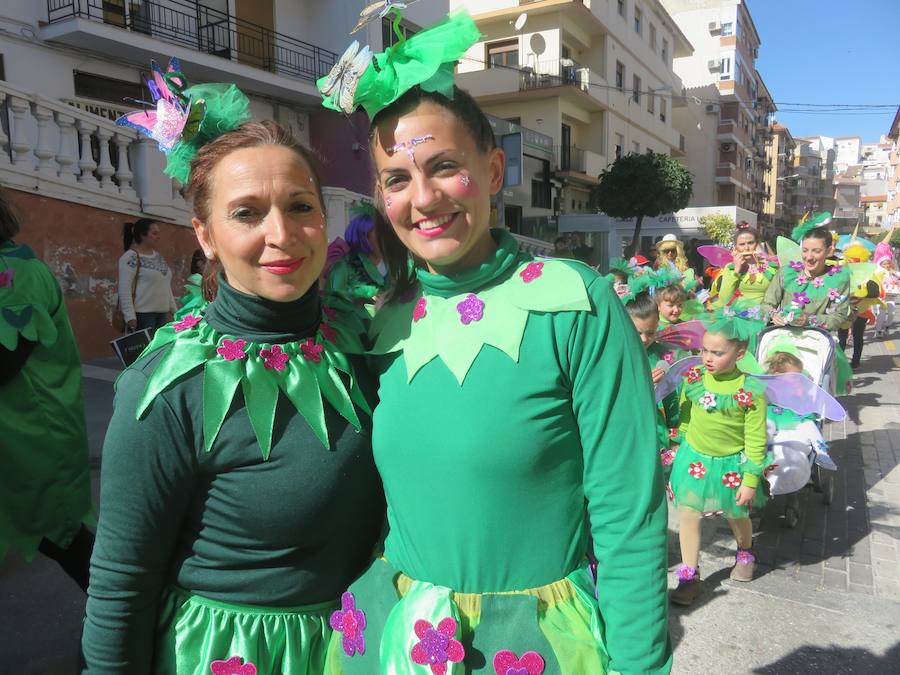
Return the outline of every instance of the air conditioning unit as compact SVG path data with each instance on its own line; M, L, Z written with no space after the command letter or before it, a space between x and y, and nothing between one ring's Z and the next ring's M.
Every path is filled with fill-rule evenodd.
M734 144L732 143L721 143L720 148L721 152L732 152L734 149Z
M707 65L709 70L714 71L719 70L721 66L721 59L709 59Z
M706 104L705 108L705 112L709 114L718 114L719 110L719 105L714 103L709 103L711 104Z
M713 21L708 23L708 29L711 34L715 34L716 33L721 32L722 27L720 21Z

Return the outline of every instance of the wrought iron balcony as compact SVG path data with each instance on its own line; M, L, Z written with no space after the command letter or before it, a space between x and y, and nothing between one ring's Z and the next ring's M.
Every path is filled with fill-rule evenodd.
M589 72L588 68L577 63L570 59L561 59L552 61L541 61L536 68L532 66L524 66L520 68L520 90L573 85L585 91L589 91Z
M52 24L76 18L92 20L249 65L282 75L312 82L328 72L339 57L336 53L197 3L181 0L127 2L123 0L48 0L48 22Z

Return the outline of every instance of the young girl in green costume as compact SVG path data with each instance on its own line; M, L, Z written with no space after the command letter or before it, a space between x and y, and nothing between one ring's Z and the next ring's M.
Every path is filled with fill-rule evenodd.
M193 225L219 289L208 306L160 329L143 356L118 379L114 413L104 444L101 483L102 511L93 559L83 643L88 674L177 674L241 673L315 675L322 673L331 630L328 622L342 592L369 560L383 521L383 495L371 456L368 413L374 387L358 359L361 327L353 311L319 298L318 283L327 248L321 190L307 151L274 122L242 122L246 115L225 114L208 86L202 94L206 109L189 172L170 155L168 170L184 182L194 210Z
M19 230L19 222L4 194L0 194L0 425L2 476L0 480L0 563L12 547L30 562L37 550L55 560L86 591L93 536L84 524L94 524L90 482L88 443L82 394L80 359L59 282L28 246L16 244L13 240Z
M720 277L718 296L714 304L715 307L724 307L732 301L737 291L742 301L754 304L761 303L768 288L777 271L777 266L757 251L760 243L759 233L754 229L747 226L738 229L735 237L733 262L726 265L722 270Z
M737 363L745 354L749 337L763 328L763 322L740 315L752 316L758 308L743 310L734 307L716 311L703 337L702 365L686 371L682 390L679 433L683 438L673 464L670 483L679 516L679 537L682 561L677 570L678 585L671 595L672 602L682 605L692 605L700 591L699 558L701 520L704 515L721 514L726 517L737 541L738 550L731 578L740 581L751 581L757 565L752 550L752 529L748 507L761 507L765 502L765 493L760 484L766 453L766 420L767 404L761 386L738 369Z
M379 70L364 74L356 97L373 114L371 140L379 200L391 225L378 233L395 286L392 297L375 316L372 329L381 377L372 448L387 493L389 530L382 557L347 591L342 611L332 616L333 650L328 672L426 675L442 673L663 673L672 665L665 606L666 507L653 425L641 424L655 414L648 368L640 342L610 284L589 267L570 260L535 260L505 231L490 231L490 196L501 189L505 164L488 122L469 95L452 86L452 63L478 36L470 17L461 14L375 57ZM424 81L372 103L372 80L402 70L408 56L435 53L446 61L429 69L417 60L417 73L449 71L450 78ZM596 589L587 566L589 534L599 563ZM420 263L411 271L409 254Z

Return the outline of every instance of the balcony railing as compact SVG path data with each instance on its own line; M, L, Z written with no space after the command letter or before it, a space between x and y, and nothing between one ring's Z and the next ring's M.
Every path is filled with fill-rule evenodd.
M313 82L331 69L338 58L336 53L238 18L228 13L183 0L128 2L124 0L48 0L48 21L52 24L75 18L97 21L200 51L233 60L286 76Z
M587 169L585 151L577 146L571 145L555 145L554 152L557 166L559 171L569 171L585 173Z
M520 68L520 90L573 85L584 91L589 91L589 69L569 59L560 59L553 61L540 61L537 67L527 66Z

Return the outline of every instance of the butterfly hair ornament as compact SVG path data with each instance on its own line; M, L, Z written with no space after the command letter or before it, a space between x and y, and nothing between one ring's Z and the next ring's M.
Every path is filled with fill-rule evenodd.
M399 30L400 10L413 3L387 0L367 6L363 11L354 33L369 22L392 13L397 42L382 52L373 55L367 46L360 49L357 42L353 42L329 74L317 81L317 87L323 97L323 106L348 115L361 106L371 119L416 85L426 92L437 92L448 98L453 97L455 63L481 36L471 16L464 10L454 11L441 21L407 39Z
M151 61L151 77L145 81L152 101L136 101L146 108L128 113L115 120L118 125L134 129L157 142L161 151L167 155L166 174L184 184L189 180L191 162L201 147L215 138L249 120L249 100L234 84L212 83L189 86L177 58L172 57L164 73L155 61Z

